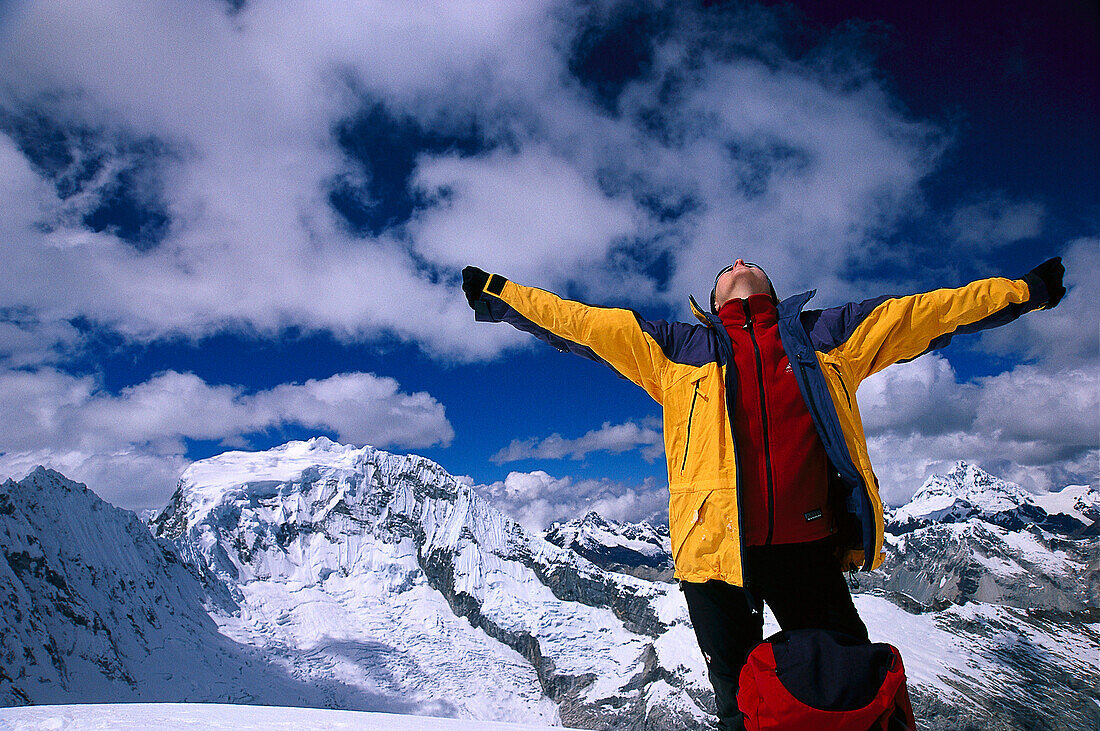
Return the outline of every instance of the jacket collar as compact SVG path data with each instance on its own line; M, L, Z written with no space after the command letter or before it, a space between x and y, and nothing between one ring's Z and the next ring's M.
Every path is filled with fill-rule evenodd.
M715 325L711 320L711 314L707 311L702 309L693 296L689 294L689 303L692 311L696 318L705 325L713 327Z
M778 315L780 320L789 319L793 317L797 317L808 302L812 298L816 295L816 289L791 296L779 303L778 308Z
M779 320L783 320L798 316L810 299L816 295L816 289L788 297L779 303L777 307ZM709 327L725 330L721 320L715 315L703 309L697 302L692 295L689 295L689 302L693 313L700 322Z
M769 294L755 294L743 299L734 299L725 303L719 312L719 317L726 328L739 328L744 326L750 317L753 323L767 327L775 324L777 320L777 307Z

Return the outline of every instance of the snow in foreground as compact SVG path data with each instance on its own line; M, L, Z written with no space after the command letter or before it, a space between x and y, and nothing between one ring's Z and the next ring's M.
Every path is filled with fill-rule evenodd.
M374 731L475 731L496 729L500 731L528 731L551 728L546 726L472 720L462 720L366 712L281 707L214 704L163 704L135 703L131 704L108 704L33 706L0 709L0 729L94 729L143 730L153 728L168 730L179 729L224 729L228 731L325 729L370 729Z

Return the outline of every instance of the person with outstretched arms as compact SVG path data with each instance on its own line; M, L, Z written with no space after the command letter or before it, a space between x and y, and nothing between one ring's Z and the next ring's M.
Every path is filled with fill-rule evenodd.
M506 322L558 348L603 363L644 389L663 409L664 443L668 469L670 542L675 568L715 693L721 729L743 728L737 704L738 677L748 651L761 640L765 601L784 630L827 629L868 641L867 630L855 607L843 572L878 568L883 559L883 508L855 396L860 382L884 368L946 345L953 335L1003 325L1030 311L1055 307L1064 294L1062 259L1054 257L1017 280L999 277L907 296L885 296L822 310L806 309L814 291L779 300L764 269L739 259L716 275L707 312L689 297L698 324L647 320L629 309L590 306L468 266L463 271L463 289L478 321Z

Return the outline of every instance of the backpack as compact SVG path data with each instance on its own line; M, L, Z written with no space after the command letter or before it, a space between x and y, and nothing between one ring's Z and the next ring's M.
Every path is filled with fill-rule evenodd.
M903 665L898 649L886 643L868 644L844 634L825 630L797 630L777 633L752 649L740 674L738 702L747 730L812 729L816 731L865 731L872 729L884 731L913 731L916 727L906 685Z

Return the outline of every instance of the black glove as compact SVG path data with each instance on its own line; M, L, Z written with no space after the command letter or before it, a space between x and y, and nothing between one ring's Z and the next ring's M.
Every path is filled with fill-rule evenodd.
M1063 284L1063 277L1065 270L1060 257L1054 257L1036 267L1024 276L1025 280L1038 280L1046 290L1047 296L1046 309L1053 309L1067 292Z
M489 277L488 273L476 267L470 266L466 266L462 271L463 282L462 287L471 308L477 310L476 304L480 299L485 286L488 281Z

